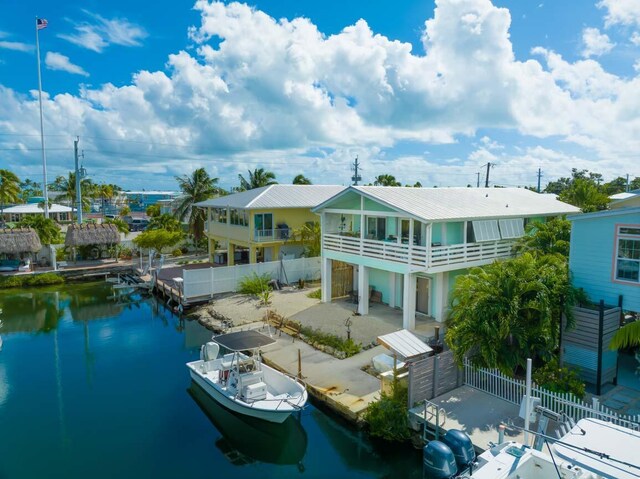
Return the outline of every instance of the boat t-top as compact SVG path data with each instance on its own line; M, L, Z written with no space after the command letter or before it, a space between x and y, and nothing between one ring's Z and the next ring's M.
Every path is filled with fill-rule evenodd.
M261 348L274 344L275 340L255 330L246 330L215 336L201 348L200 360L187 363L192 378L211 397L225 407L238 413L276 423L283 423L291 413L301 410L306 404L308 396L305 386L300 380L282 373L262 363L260 356ZM224 354L220 354L222 348L229 352Z

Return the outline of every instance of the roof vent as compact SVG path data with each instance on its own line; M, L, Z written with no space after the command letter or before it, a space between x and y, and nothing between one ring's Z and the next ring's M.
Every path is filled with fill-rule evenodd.
M484 196L487 197L488 197L488 193Z
M510 205L506 204L506 208L510 207L508 206Z

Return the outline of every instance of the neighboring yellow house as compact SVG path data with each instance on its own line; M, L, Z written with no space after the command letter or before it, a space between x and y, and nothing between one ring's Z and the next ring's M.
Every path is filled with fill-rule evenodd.
M205 224L205 233L209 239L209 253L211 262L232 265L236 264L275 261L282 256L286 258L298 258L304 253L304 247L293 236L293 231L311 222L319 222L319 216L313 213L311 209L342 191L345 187L330 185L284 185L276 184L212 199L195 204L207 210L207 220Z

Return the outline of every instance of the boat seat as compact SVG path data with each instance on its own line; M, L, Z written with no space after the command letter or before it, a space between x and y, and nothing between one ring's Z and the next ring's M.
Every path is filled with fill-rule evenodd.
M249 385L259 383L264 381L264 376L262 371L252 371L254 372L245 373L240 375L240 382L241 384L240 389L241 389Z

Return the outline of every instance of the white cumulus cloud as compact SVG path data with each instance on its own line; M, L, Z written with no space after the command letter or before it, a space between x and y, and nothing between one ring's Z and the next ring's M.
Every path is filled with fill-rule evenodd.
M601 0L597 5L599 8L606 9L605 24L607 27L618 24L623 25L635 25L640 26L640 2L637 0Z
M89 73L87 72L81 67L72 63L68 57L57 52L52 52L50 51L46 53L45 59L45 63L46 67L52 70L56 70L65 71L69 73L82 75L85 76L89 76Z
M582 33L582 38L584 46L581 54L583 57L588 58L594 56L600 56L611 51L615 45L610 39L608 35L601 33L598 28L586 27Z
M70 132L69 140L51 140L51 147L71 145L72 135L81 135L87 164L95 174L119 175L126 180L154 175L182 174L197 166L207 166L213 175L231 179L257 165L273 170L286 182L293 171L312 174L314 182L336 182L351 175L346 167L356 154L410 182L410 174L399 170L414 165L427 173L439 159L414 157L392 158L386 153L401 141L429 144L453 143L475 136L479 130L493 129L518 134L532 142L548 137L586 152L588 159L556 152L530 150L516 157L487 138L468 159L452 162L453 167L468 160L473 181L478 162L497 157L500 172L522 172L536 154L546 154L542 167L558 161L553 170L566 175L570 166L589 165L605 174L618 174L640 147L640 78L622 78L608 72L594 59L569 62L550 49L534 48L532 59L516 60L510 38L511 15L507 9L494 6L490 0L438 0L432 17L425 22L421 51L413 51L411 45L380 35L362 19L332 35L323 34L308 18L276 19L245 4L199 1L194 5L202 19L189 32L192 44L168 56L165 70L138 71L129 85L84 86L79 94L44 96L47 133ZM0 86L0 131L37 135L37 101L34 97ZM28 150L16 154L15 163L26 171L37 171L38 155ZM68 153L52 150L49 163L61 173L68 169ZM438 169L439 175L424 178L451 183L456 177ZM19 140L0 136L1 144L15 148ZM106 43L113 43L115 36L99 35Z

